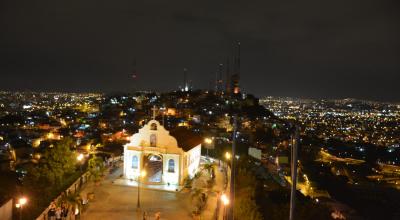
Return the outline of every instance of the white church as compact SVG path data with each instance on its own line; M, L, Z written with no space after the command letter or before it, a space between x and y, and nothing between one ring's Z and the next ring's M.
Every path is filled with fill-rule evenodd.
M151 120L135 134L130 137L130 142L124 146L124 178L136 180L141 171L145 170L147 174L143 182L150 184L167 184L182 185L184 179L188 176L193 177L197 171L200 163L202 138L193 134L189 131L183 128L176 129L171 135L157 120Z

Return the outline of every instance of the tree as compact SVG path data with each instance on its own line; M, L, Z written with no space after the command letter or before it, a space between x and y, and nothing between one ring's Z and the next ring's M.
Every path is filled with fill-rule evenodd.
M210 163L207 163L203 165L203 170L207 171L208 173L211 177L212 178L214 178L215 168L214 164Z
M33 183L33 185L42 187L45 186L54 187L54 186L58 187L62 185L64 180L68 174L72 174L75 170L75 154L71 151L70 147L72 146L72 139L66 138L61 141L55 144L55 146L46 149L40 161L36 166L32 167L28 170L28 175L26 181Z
M236 176L236 183L235 189L237 193L237 196L235 196L235 210L234 208L235 215L235 219L252 220L259 220L263 219L262 215L256 202L255 196L257 180L253 174L243 167L243 163L239 165L238 173Z
M96 183L97 182L98 182L103 174L105 167L102 158L95 156L97 155L92 155L94 156L88 161L88 169L90 173L90 175Z
M48 179L52 183L58 186L62 184L64 179L67 174L72 174L75 170L76 161L75 158L75 154L70 150L73 145L73 140L70 138L64 138L64 139L55 144L54 148L48 148L45 152L43 156L43 161L42 159L41 164L51 171L48 173Z
M38 211L41 211L53 199L69 185L73 181L72 177L75 170L76 160L75 155L71 150L73 143L72 139L66 138L57 143L53 146L46 149L38 163L33 166L27 168L27 175L23 180L24 191L27 193L30 198L34 198L35 202L32 202L28 209L32 209L31 215L36 215Z
M247 189L242 191L239 196L236 196L234 213L235 211L235 219L248 220L261 220L263 219L262 214L258 211L259 208L256 203L254 197L254 189L250 188Z
M192 188L193 179L188 176L184 179L184 187L189 189Z
M205 206L207 201L207 197L203 190L198 188L196 188L192 190L191 195L191 199L193 204L195 208L193 211L193 214L198 215L201 213Z

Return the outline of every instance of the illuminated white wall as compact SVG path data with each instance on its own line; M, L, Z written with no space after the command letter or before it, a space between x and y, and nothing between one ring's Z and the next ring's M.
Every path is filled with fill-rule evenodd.
M164 154L163 163L163 182L167 184L179 184L180 180L180 168L181 170L180 163L180 155L170 154ZM174 160L175 165L174 168L174 172L169 172L169 161L170 159Z
M140 172L140 169L142 165L142 161L141 159L142 153L138 151L136 151L126 150L126 146L125 148L124 153L124 176L129 179L136 179L138 176ZM133 156L137 156L138 160L138 164L137 169L132 168L132 162Z
M196 173L198 170L200 162L201 152L201 145L199 145L197 146L186 153L188 162L187 160L188 165L187 170L187 174L191 177L193 177Z
M151 120L142 128L137 133L130 137L130 143L128 143L129 146L133 146L152 147L150 143L150 138L152 134L156 135L156 146L154 147L165 148L169 150L175 150L179 149L178 146L177 142L175 138L169 134L169 131L164 128L159 122L155 120ZM155 124L157 128L157 130L151 130L151 124Z

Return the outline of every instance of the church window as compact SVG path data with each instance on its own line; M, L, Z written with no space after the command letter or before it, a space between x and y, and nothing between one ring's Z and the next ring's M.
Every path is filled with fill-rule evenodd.
M151 134L150 137L150 146L152 147L156 147L157 143L157 138L155 134Z
M132 167L133 169L137 169L138 167L138 158L136 155L132 157Z
M157 124L156 123L152 123L150 126L150 130L157 130Z
M175 161L172 159L171 158L168 162L168 172L173 173L175 172Z

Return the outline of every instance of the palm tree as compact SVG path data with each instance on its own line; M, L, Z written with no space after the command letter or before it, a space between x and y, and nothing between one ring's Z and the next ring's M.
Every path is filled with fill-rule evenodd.
M185 188L189 188L188 189L192 188L193 179L188 176L188 178L187 176L184 180L184 184Z
M198 188L194 188L191 192L191 197L192 201L200 197L200 196L203 192L203 190Z
M199 215L203 209L206 203L206 195L203 191L202 189L196 188L192 190L191 195L192 203L194 204L195 208L196 209L192 212L196 215Z
M211 175L213 173L214 169L214 164L210 163L207 163L203 165L203 170L205 170Z
M215 168L214 164L210 163L207 163L203 165L203 170L205 170L210 174L211 178L214 178L215 177L214 173L215 175Z

